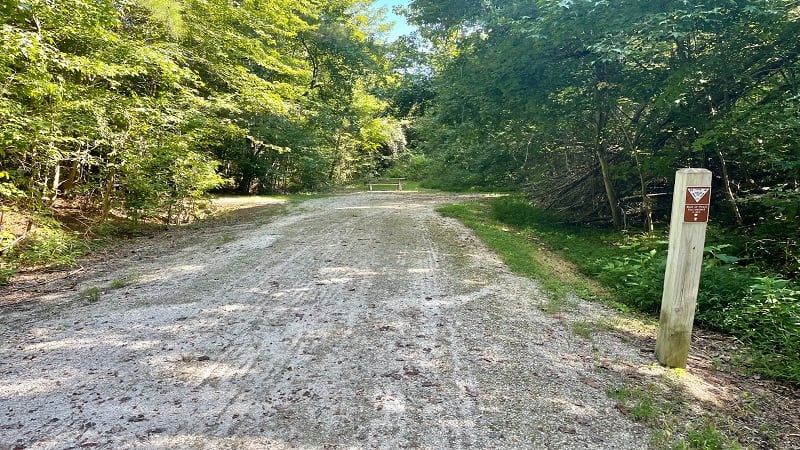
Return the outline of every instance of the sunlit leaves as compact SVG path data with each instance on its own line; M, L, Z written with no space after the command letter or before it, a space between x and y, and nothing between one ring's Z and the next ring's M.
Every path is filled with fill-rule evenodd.
M484 171L480 161L493 161L488 170L528 186L528 192L548 206L550 198L569 198L570 211L580 217L608 216L614 208L642 217L643 197L660 198L669 191L667 181L678 166L699 166L729 172L718 200L729 209L742 204L747 222L762 224L764 217L782 218L776 225L786 232L797 228L784 217L793 217L788 202L798 201L797 95L800 46L796 4L789 1L738 1L714 0L702 3L670 0L657 2L569 0L487 2L458 9L454 2L431 2L418 0L411 3L412 14L435 47L433 88L437 99L426 120L423 147L441 160L443 171ZM609 155L610 178L623 201L599 209L597 148ZM440 13L446 18L439 24L433 18ZM786 204L768 199L773 198L788 199ZM734 195L721 197L728 187Z
M364 3L351 0L320 2L312 0L206 0L11 0L0 5L3 20L0 26L0 152L5 183L25 189L29 199L54 199L58 196L86 196L86 204L101 203L105 213L117 207L137 217L175 218L175 208L230 179L241 191L309 188L328 181L337 164L346 163L348 177L371 169L380 159L375 152L389 145L388 121L382 117L387 106L364 88L382 86L387 78L383 51L371 36L379 30ZM346 151L347 159L336 156Z

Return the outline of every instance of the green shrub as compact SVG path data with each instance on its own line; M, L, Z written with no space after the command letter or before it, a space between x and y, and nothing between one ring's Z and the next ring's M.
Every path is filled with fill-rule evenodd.
M537 229L545 228L550 229L557 226L563 222L563 218L556 214L533 206L532 204L523 198L517 197L504 197L496 200L492 202L492 213L495 218L501 222L522 228L524 228L536 225Z
M37 268L62 268L74 265L77 258L87 253L90 249L87 241L78 234L65 229L51 217L43 215L36 215L33 219L35 225L24 240L0 256L0 284L7 284L13 275L22 269Z
M12 255L22 266L37 267L67 267L73 265L76 258L85 254L89 251L88 246L78 236L59 227L46 226L35 230Z
M8 283L11 279L11 278L18 272L4 263L0 265L0 285L4 285Z
M767 376L800 383L800 285L751 263L744 238L709 226L695 320L698 324L732 334L748 345L749 351L740 358L750 370L755 370ZM611 290L623 304L654 315L660 308L668 244L667 233L637 234L567 226L557 215L537 209L522 197L509 197L492 201L490 211L493 218L507 225L526 230L538 245L544 245L558 251L585 273L595 277Z
M619 245L618 250L623 255L601 258L596 261L595 267L599 266L599 270L595 274L601 281L613 289L627 305L648 313L656 313L660 307L667 252L663 241L651 239L638 239L627 245Z

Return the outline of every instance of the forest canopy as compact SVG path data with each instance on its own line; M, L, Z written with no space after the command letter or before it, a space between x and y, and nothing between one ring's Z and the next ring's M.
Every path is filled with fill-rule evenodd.
M168 221L179 221L207 191L223 187L243 193L310 190L377 171L406 145L399 121L386 114L388 104L375 93L394 84L382 36L385 26L366 1L342 0L319 2L308 0L181 1L169 0L6 0L0 3L0 80L0 192L4 205L49 206L61 197L78 198L107 215L114 208L134 218L159 217Z
M659 308L666 260L665 234L676 168L707 168L713 172L711 224L705 250L704 281L714 289L700 289L697 320L705 326L729 332L752 347L765 375L800 381L800 33L800 1L789 0L409 0L403 12L418 31L389 42L386 12L367 0L0 0L0 285L20 270L70 266L100 236L117 236L128 226L137 232L154 223L184 224L200 215L210 193L268 194L316 191L355 184L372 177L403 177L446 190L503 190L513 194L482 206L481 217L500 221L503 239L513 235L564 251L581 268L609 288L626 305L652 314Z
M3 0L0 4L0 193L3 209L47 211L64 199L98 211L102 220L114 212L138 220L184 221L207 192L221 189L243 193L274 193L310 191L384 174L425 179L428 186L452 189L502 189L524 193L537 206L560 214L565 222L651 230L668 214L673 173L679 167L703 167L714 171L714 222L749 235L789 273L799 273L800 196L800 4L787 0L642 1L638 0L411 0L404 12L419 32L388 43L385 17L370 1L260 0ZM6 232L0 239L4 246L16 238Z
M667 214L674 171L682 167L702 167L714 171L715 221L746 229L759 226L766 235L777 231L784 243L797 248L800 200L800 19L800 6L796 1L774 0L651 1L525 0L484 1L412 0L408 13L431 44L432 89L435 94L434 106L414 125L421 150L434 161L439 185L453 187L480 185L524 190L538 206L561 212L574 222L609 223L619 228L635 225L650 229Z

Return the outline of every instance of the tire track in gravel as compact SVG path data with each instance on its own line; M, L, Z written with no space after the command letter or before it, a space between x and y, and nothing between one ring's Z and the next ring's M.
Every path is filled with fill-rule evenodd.
M607 375L594 369L586 355L605 353L632 359L639 355L618 341L578 342L562 322L545 316L534 307L539 295L535 283L515 277L463 226L435 214L434 207L455 197L404 193L369 193L312 200L290 209L290 214L265 224L238 224L147 260L123 260L94 279L83 280L81 287L100 286L104 292L97 303L86 303L69 292L42 299L41 305L4 311L0 319L0 449L133 448L303 448L307 449L428 448L644 448L648 433L623 417L602 391ZM124 289L106 289L114 279L133 279Z

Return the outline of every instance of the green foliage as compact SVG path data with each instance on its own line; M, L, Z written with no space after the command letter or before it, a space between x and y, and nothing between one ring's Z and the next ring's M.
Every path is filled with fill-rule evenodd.
M523 228L535 224L546 227L547 230L554 230L563 229L563 218L557 214L539 208L535 208L527 201L519 197L506 197L491 202L492 214L497 220L510 225Z
M425 155L418 155L407 153L401 158L394 162L391 168L382 173L384 177L395 178L406 178L407 180L420 181L427 177L429 169L429 161Z
M62 1L10 0L0 6L0 194L3 207L17 207L26 214L59 206L63 200L105 220L120 214L135 221L182 223L201 216L208 191L230 188L245 193L306 191L386 170L406 152L402 122L387 115L390 105L384 100L400 84L387 59L387 49L378 38L381 27L365 3L353 0L311 2L304 0L273 0L266 2L135 0ZM25 250L11 257L23 265L41 266L52 257L66 265L77 244L68 237L39 230L25 240Z
M127 279L121 278L117 279L115 279L111 282L110 287L112 289L120 289L126 286L128 283Z
M21 270L49 268L63 268L72 266L78 257L83 256L91 250L89 243L80 235L65 228L51 217L43 214L37 214L32 217L29 231L18 237L7 231L0 232L0 246L3 250L0 256L0 284L7 284L13 276Z
M739 450L743 448L740 444L732 440L724 433L717 429L716 425L711 421L706 419L697 424L692 424L687 427L686 435L683 441L675 444L672 448L676 450L680 449L693 450Z
M748 356L748 365L769 376L800 380L800 304L800 286L789 281L767 277L756 277L751 279L753 283L746 294L732 302L726 307L722 319L725 328L739 336L754 350Z
M589 339L595 330L595 326L592 322L584 320L579 320L571 323L571 328L572 332L576 335L584 338Z
M641 422L654 422L660 418L665 413L664 409L665 405L659 403L655 397L658 391L650 391L640 387L624 385L608 391L608 395L619 403L631 419Z
M431 159L431 185L467 189L473 186L512 186L523 189L540 207L558 210L574 222L609 223L618 228L638 226L651 231L654 222L666 223L674 169L682 167L705 167L715 172L713 221L737 228L764 247L755 256L790 277L798 275L798 207L800 200L798 186L800 115L798 23L795 3L789 0L688 3L684 1L648 2L542 1L514 0L486 5L472 2L414 0L410 5L410 16L430 43L431 76L425 80L434 96L412 128L420 135L409 142Z
M599 279L612 288L619 295L624 297L626 304L645 312L654 313L660 308L664 274L666 266L666 241L649 236L626 236L625 243L616 243L621 256L613 256L597 259L593 268Z
M85 289L80 292L80 298L85 301L89 303L95 303L99 301L101 293L99 287L91 287Z
M649 424L656 429L652 441L653 447L674 450L731 450L744 448L738 442L719 429L717 423L722 420L705 415L695 422L685 422L680 416L683 406L681 402L686 400L676 396L674 392L665 391L663 386L652 384L646 386L626 385L616 387L608 391L608 395L618 403L618 408L633 420Z
M61 268L73 266L76 259L89 251L90 247L81 239L73 233L65 230L56 224L50 223L34 229L30 234L19 246L15 248L3 258L23 267L50 268Z
M17 274L17 271L9 266L6 262L0 262L0 285L4 285L8 283L13 276Z
M53 202L59 197L81 197L87 205L101 207L105 216L120 211L136 219L186 220L207 191L227 186L244 192L304 190L384 169L405 150L401 123L383 114L389 106L376 93L388 92L391 78L384 48L370 38L378 31L363 3L350 0L318 3L295 0L272 1L266 6L256 3L144 0L113 2L16 0L4 3L0 36L0 72L4 81L0 94L0 194L4 199L30 207Z
M599 281L620 302L629 307L651 314L657 313L661 303L668 237L661 233L646 234L606 231L564 224L559 216L536 208L522 197L505 197L482 203L474 203L450 206L442 210L446 214L458 217L501 254L512 269L543 281L551 292L562 293L554 297L563 299L570 290L589 288L587 294L598 288L582 285L577 280L565 278L542 253L546 248L555 251L576 265L579 270ZM695 319L698 324L733 334L748 346L745 352L734 359L740 360L742 370L755 371L770 377L800 383L800 287L793 281L765 275L770 270L754 265L743 265L747 260L744 247L738 247L741 237L729 234L712 226L709 231ZM544 303L538 307L552 313L560 313L561 305ZM594 295L609 298L600 292Z

